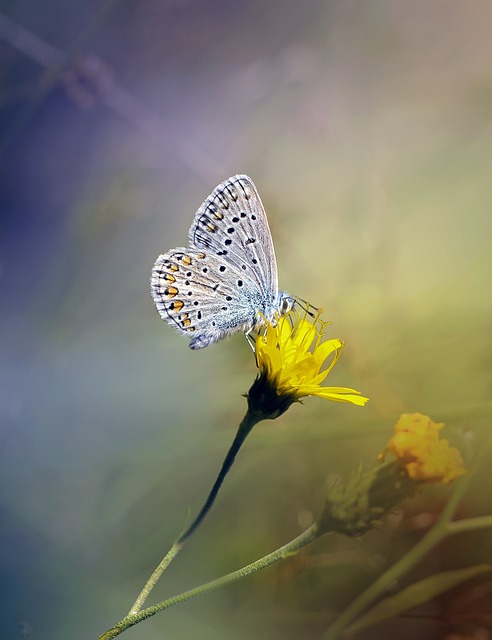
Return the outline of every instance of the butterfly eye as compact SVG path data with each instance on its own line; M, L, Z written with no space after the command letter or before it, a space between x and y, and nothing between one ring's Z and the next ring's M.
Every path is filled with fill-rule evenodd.
M292 307L293 301L290 297L284 297L282 300L280 310L281 315L284 315L290 311Z

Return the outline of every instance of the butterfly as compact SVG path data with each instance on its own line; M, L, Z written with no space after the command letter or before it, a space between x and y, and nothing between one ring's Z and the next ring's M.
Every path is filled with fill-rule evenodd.
M190 349L200 349L241 331L247 334L268 322L275 323L277 316L286 314L293 307L294 298L278 289L277 267L273 243L265 211L254 183L248 176L240 174L231 177L218 185L197 211L188 234L189 247L171 249L157 258L151 274L151 293L158 311L162 318L182 333L190 336Z

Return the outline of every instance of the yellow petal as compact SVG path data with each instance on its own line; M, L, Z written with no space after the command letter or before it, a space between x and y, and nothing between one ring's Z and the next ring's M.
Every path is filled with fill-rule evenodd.
M268 323L265 330L256 340L256 358L258 367L270 380L278 395L285 394L299 398L308 395L313 395L341 402L349 402L362 406L368 400L353 389L341 387L319 387L338 360L344 344L340 339L332 339L321 342L325 325L320 319L320 313L313 319L307 315L303 317L296 311L279 318L276 324Z
M312 387L306 386L302 388L302 395L316 395L320 397L342 402L349 402L363 407L369 399L363 396L356 390L350 388L338 387Z
M466 473L460 453L456 448L449 446L448 440L439 438L439 431L444 427L444 423L435 423L427 416L416 413L402 415L395 426L395 434L388 443L388 448L396 457L411 479L417 482L437 482L446 484Z
M293 337L293 341L296 346L300 352L307 352L310 348L316 334L316 328L315 324L313 324L303 319L296 328L295 333Z

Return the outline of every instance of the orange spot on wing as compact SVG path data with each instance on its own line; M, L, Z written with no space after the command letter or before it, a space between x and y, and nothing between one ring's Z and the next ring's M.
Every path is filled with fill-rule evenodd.
M173 286L170 286L165 289L164 294L165 295L171 298L172 298L178 293L178 289L177 288Z
M182 308L184 306L184 302L180 300L177 300L172 303L171 311L172 310L179 312Z

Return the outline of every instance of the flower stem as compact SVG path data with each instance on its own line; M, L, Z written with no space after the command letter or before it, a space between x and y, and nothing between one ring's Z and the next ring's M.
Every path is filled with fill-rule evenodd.
M159 564L150 577L131 608L128 615L133 615L139 612L154 587L162 574L180 550L182 545L176 542L170 549Z
M199 513L191 524L178 540L177 544L182 545L195 531L207 515L215 500L225 478L232 466L238 452L252 429L262 418L262 417L248 409L240 425L230 448L227 453L222 465L221 469L211 490L202 508Z
M487 516L475 517L448 523L447 528L448 535L455 534L473 530L477 530L485 528L492 528L492 514Z
M116 637L132 626L172 606L221 587L247 576L276 562L296 553L300 549L316 539L319 535L318 525L315 523L301 534L283 546L260 559L240 569L200 586L194 588L133 614L128 615L106 632L99 636L99 640L110 640Z
M164 557L152 574L129 611L128 616L137 614L140 610L164 571L181 549L184 543L195 531L204 519L210 510L216 498L226 476L230 470L238 453L246 438L252 429L264 416L254 412L248 408L248 410L239 426L235 437L230 448L227 453L217 478L202 508L197 516L191 524L173 545Z
M337 640L352 621L397 581L407 573L443 539L448 535L475 528L482 528L492 525L492 517L488 517L470 519L471 523L467 526L467 520L450 522L474 474L470 473L458 482L451 497L436 523L428 533L404 556L386 571L352 602L347 608L335 621L323 637L323 640ZM490 451L492 447L492 440L491 438L475 461L475 470Z
M430 530L428 534L423 538L403 557L386 571L351 603L336 620L323 637L323 640L335 640L339 638L343 630L364 610L396 581L420 561L440 540L443 536L442 530L436 526Z

